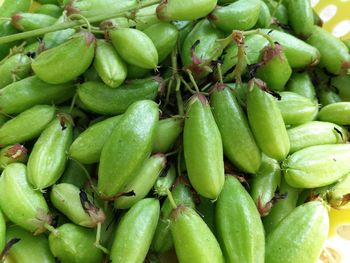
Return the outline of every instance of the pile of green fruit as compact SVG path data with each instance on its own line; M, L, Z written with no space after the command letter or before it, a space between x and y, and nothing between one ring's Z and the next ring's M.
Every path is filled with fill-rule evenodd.
M312 8L309 0L39 0L34 9L31 0L1 0L0 5L0 193L0 259L8 263L37 263L164 262L213 263L217 262L248 263L313 263L317 261L327 237L329 225L328 208L350 209L350 147L347 127L350 123L350 41L341 41L322 29L322 22Z

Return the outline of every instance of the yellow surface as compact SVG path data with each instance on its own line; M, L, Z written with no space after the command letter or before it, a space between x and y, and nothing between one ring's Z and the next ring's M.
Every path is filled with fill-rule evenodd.
M339 234L345 238L346 239L350 240L350 235L348 229L349 231L350 223L350 210L342 210L330 209L329 215L330 219L330 226L329 237L333 237L334 235ZM343 227L341 227L345 225L345 226L348 225L347 229Z
M311 2L317 12L320 16L324 22L324 28L330 32L331 32L337 37L344 39L350 39L350 0L311 0Z

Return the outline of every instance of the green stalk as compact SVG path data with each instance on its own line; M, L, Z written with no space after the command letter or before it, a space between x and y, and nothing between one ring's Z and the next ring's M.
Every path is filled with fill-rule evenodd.
M20 33L2 37L0 37L0 44L9 43L15 41L43 35L47 33L63 30L69 28L75 28L86 24L86 20L82 19L70 21L55 25L35 30ZM98 22L118 17L125 15L127 12L147 7L160 2L160 0L145 0L133 7L122 8L119 12L115 13L105 14L98 15L93 17L87 18L88 22L92 24Z

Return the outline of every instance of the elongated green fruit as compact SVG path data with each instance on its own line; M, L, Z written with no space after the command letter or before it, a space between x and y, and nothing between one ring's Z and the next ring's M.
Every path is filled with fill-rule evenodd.
M131 181L123 188L123 192L126 193L133 191L134 195L130 196L121 196L116 199L113 206L117 209L128 209L137 202L142 199L145 198L152 188L155 182L166 165L166 158L164 154L155 154L148 159L144 161L141 167L132 177Z
M57 118L51 122L47 128L43 132L35 144L29 157L27 171L28 169L28 179L35 189L40 189L41 190L54 184L60 177L64 171L67 159L66 153L68 150L73 138L72 124L69 116L61 114L58 114Z
M162 87L162 79L158 78L147 78L149 79L133 80L118 87L118 89L112 89L100 82L86 82L79 87L77 92L80 100L87 109L100 114L109 115L114 115L124 113L131 104L140 100L154 100Z
M173 238L176 254L180 262L184 263L197 262L208 262L217 263L225 261L219 244L214 235L206 224L198 214L191 208L184 205L180 205L175 209L173 210L170 216L172 221L171 224L171 233Z
M143 262L147 254L159 219L160 207L158 200L151 198L147 198L139 201L123 216L117 228L114 239L111 251L111 259L113 263L124 262L128 262L132 263Z
M30 58L26 55L19 53L8 58L4 61L0 63L0 88L2 88L14 82L24 78L28 76L30 72L31 68L31 62Z
M8 121L0 127L0 145L4 146L17 143L22 143L34 138L38 137L41 133L53 119L55 115L55 108L51 106L45 105L37 105L23 112L14 118Z
M267 5L264 1L260 1L260 6L261 4L258 20L255 26L258 28L266 28L270 26L272 22L272 16L268 6Z
M169 217L173 209L168 197L164 202L161 208L160 212L160 216L156 230L153 239L152 244L152 248L155 252L160 253L165 252L169 250L174 246L173 241L170 229L171 221ZM187 182L180 176L175 183L174 187L171 192L174 200L177 205L185 205L186 207L195 208L194 198L190 188Z
M19 144L14 144L16 145L12 145L2 148L0 151L0 170L2 170L8 165L15 162L24 163L27 161L27 150L24 146Z
M85 17L89 17L99 15L106 13L111 13L120 11L122 9L134 6L137 4L137 0L102 0L104 1L98 0L75 0L73 1L64 1L66 10L68 10L72 14L78 13Z
M350 207L349 199L350 193L350 176L349 174L345 176L344 176L342 180L331 187L327 192L327 201L333 208L338 209L349 209Z
M136 10L134 21L136 28L140 30L144 30L154 24L161 22L157 15L156 10L158 6L158 4L156 4Z
M286 92L281 92L278 94L282 97L276 102L280 110L285 124L288 125L299 125L311 121L315 119L318 113L318 105L316 101L312 101L309 99L296 93L288 91L284 91Z
M50 195L50 199L55 208L56 208L66 216L74 223L78 225L86 227L93 228L99 223L103 223L105 219L105 215L103 210L93 205L92 197L88 195L84 195L79 188L71 184L62 183L53 186ZM86 197L88 199L83 199Z
M41 80L36 76L32 76L13 83L0 90L0 111L9 114L17 114L38 104L45 104L60 103L66 101L74 95L75 91L73 87L73 83L65 83L57 85L54 85L46 83Z
M253 133L257 143L261 150L268 156L277 160L283 160L288 154L290 147L290 143L283 119L282 115L275 100L271 95L264 91L256 83L248 95L247 103L248 119Z
M50 233L49 238L49 243L50 249L53 255L57 258L63 263L80 263L78 262L95 263L102 262L103 257L103 253L100 249L95 246L95 234L94 230L75 225L70 223L66 223L56 228L56 232Z
M53 25L56 21L56 18L53 17L48 15L43 14L31 13L17 13L11 17L11 21L13 26L17 29L21 31L27 31L34 30Z
M158 55L157 50L151 39L147 35L141 31L136 29L128 28L120 28L111 31L110 34L113 46L114 46L120 56L127 62L134 65L147 69L156 69L158 62ZM144 51L147 50L147 52Z
M283 163L282 166L287 183L294 187L301 188L312 188L325 186L335 182L350 172L350 164L348 161L350 157L350 145L346 144L335 144L333 145L324 145L312 146L296 152L288 157Z
M292 73L292 70L289 64L283 49L281 45L277 44L274 47L268 46L265 47L262 52L262 62L261 66L257 69L256 76L264 81L270 89L278 91L284 90L285 86L289 79Z
M98 189L99 193L106 197L112 197L123 189L124 186L132 179L132 175L140 168L144 160L150 155L157 122L159 117L158 106L155 102L147 100L143 100L135 103L129 107L127 111L123 116L102 149L98 174Z
M297 204L299 193L299 189L294 188L288 185L284 179L282 176L281 181L279 188L281 194L286 194L286 198L278 200L276 204L274 204L271 210L267 216L263 218L264 227L266 234L268 234L274 230L280 222L282 220L294 210Z
M238 180L232 176L226 176L224 187L218 199L216 206L216 223L219 239L227 262L264 262L264 253L265 249L263 225L262 224L259 213L251 197Z
M315 101L316 97L316 92L310 77L307 72L303 72L301 73L293 73L288 83L287 88L288 91L294 92L311 100L311 101Z
M18 238L20 241L13 245L9 251L8 257L15 262L34 262L51 263L55 263L55 259L50 250L48 240L45 235L33 236L33 234L17 226L13 225L7 228L6 237L7 242L14 239L14 238Z
M217 6L215 10L211 13L209 17L218 28L226 32L230 32L233 30L243 30L241 31L247 30L253 28L258 21L261 7L261 1L245 0L240 0L234 2L231 4L224 6Z
M289 129L287 130L290 142L290 153L293 153L297 151L311 146L327 144L341 144L345 143L348 139L349 135L347 130L340 126L333 123L327 122L313 121Z
M212 199L216 199L220 193L224 183L223 150L221 136L210 109L210 105L204 95L196 94L190 99L186 115L183 138L184 142L184 154L189 178L195 190L202 196Z
M43 52L33 61L32 68L36 75L45 82L52 84L61 84L73 80L86 71L93 59L96 44L96 40L92 33L78 33L69 40L58 46Z
M321 55L320 66L324 67L331 73L335 74L339 74L346 71L350 66L350 55L348 49L342 41L318 26L314 26L312 30L312 34L306 41L311 45L312 45L318 49Z
M158 152L165 153L171 150L182 131L183 129L183 120L179 118L173 117L174 118L169 118L161 120L158 122L154 140L153 145L153 152L156 153Z
M268 29L262 29L262 31L272 37L272 39L279 43L284 49L285 54L288 60L289 65L293 68L301 68L313 65L317 65L320 59L320 52L316 48L309 44L287 33L280 31Z
M88 175L89 177L92 173L93 167L92 165L86 165L78 164L76 160L69 159L67 162L65 170L61 177L59 181L61 183L65 183L72 184L76 186L81 190L88 180Z
M111 134L114 129L119 122L122 116L118 115L107 119L97 123L89 127L74 140L70 147L69 152L70 157L82 163L87 164L95 163L99 161L101 153L103 146L108 138Z
M275 160L270 158L263 154L262 163L258 172L252 179L250 184L251 188L250 192L251 196L255 203L258 209L261 216L266 216L270 211L272 204L271 202L274 196L278 186L280 185L281 175L281 171L279 163Z
M325 205L318 201L314 201L305 204L298 207L283 220L266 238L266 249L265 262L275 263L280 262L290 263L295 262L316 262L320 254L328 233L329 223L328 213Z
M177 28L173 25L169 23L163 22L161 22L150 26L144 30L144 32L152 41L157 49L158 57L159 62L161 62L171 53L175 46L177 42L178 36L179 33Z
M103 40L98 40L97 43L96 53L94 61L94 67L99 75L106 85L112 88L116 88L120 86L124 81L127 75L127 68L125 63L117 53L112 45Z
M261 154L249 126L248 121L236 98L233 94L230 88L219 85L211 95L211 103L213 114L214 116L222 137L224 153L227 158L240 169L245 172L254 174L258 171L261 161Z
M35 10L35 13L48 15L53 17L58 18L62 15L63 11L62 8L57 5L53 4L44 4L40 6Z
M288 16L289 22L293 30L296 34L297 35L304 38L308 37L312 32L313 30L314 20L313 11L310 0L295 0L293 1L288 1Z
M350 125L350 115L349 117L350 111L350 102L336 102L338 103L333 103L322 108L319 113L318 118L319 120L323 121L327 121L340 125Z
M210 13L215 7L217 3L217 0L200 0L192 1L170 0L164 0L157 6L157 15L159 19L164 20L194 20L199 18L204 17Z
M1 209L9 220L21 227L36 234L42 233L46 231L45 225L51 223L51 218L49 215L49 208L41 192L33 190L27 180L27 168L24 164L18 163L14 163L7 166L4 170L0 178L0 205Z

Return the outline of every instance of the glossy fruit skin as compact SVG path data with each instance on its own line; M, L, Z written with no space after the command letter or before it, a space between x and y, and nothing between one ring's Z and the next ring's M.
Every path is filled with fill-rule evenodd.
M27 168L24 164L18 163L14 163L7 166L2 173L0 180L0 206L6 217L19 226L31 232L38 234L45 232L44 224L51 221L48 215L49 209L47 204L41 192L33 190L32 188L27 180L27 174L26 170Z
M55 115L55 109L53 106L43 105L37 105L24 111L18 115L14 118L4 123L0 128L0 145L4 146L17 143L22 143L35 138L39 136L41 133L53 119Z
M314 201L305 204L298 207L285 218L281 222L266 238L266 248L265 261L273 263L282 262L290 263L293 262L316 262L321 252L322 247L327 237L329 226L329 222L328 213L325 205L318 201Z
M177 175L176 174L176 170L174 165L172 164L167 164L167 165L163 170L160 175L157 179L153 186L154 190L154 193L159 196L167 196L167 190L171 190L175 181Z
M80 194L81 190L77 187L71 184L65 183L61 183L53 186L50 193L50 199L54 207L56 208L66 216L67 216L72 223L85 227L92 228L96 227L97 224L103 222L105 218L103 211L97 214L92 214L85 210L83 206L81 201ZM91 195L87 195L89 201L93 203ZM96 217L93 216L96 215Z
M11 17L12 21L12 25L17 29L21 31L27 31L34 30L53 25L56 22L56 18L53 17L48 15L43 14L31 13L17 13Z
M334 36L318 26L314 26L311 34L307 41L310 45L312 45L318 49L321 55L320 66L324 67L331 73L335 74L339 74L346 71L350 66L350 55L348 50L344 43L340 40Z
M307 98L312 101L316 101L316 93L315 88L308 73L304 72L300 73L293 73L287 85L287 91L295 92L296 93Z
M123 189L124 186L132 179L132 175L140 168L144 160L150 155L157 122L159 117L158 106L155 102L147 100L142 100L131 105L121 119L117 127L115 128L103 147L101 154L98 175L98 189L99 193L106 197L112 197Z
M159 19L168 21L169 20L195 20L199 18L204 17L210 13L215 7L217 3L217 0L200 0L192 1L170 0L164 0L158 5L157 10L157 15Z
M224 153L226 157L242 171L253 174L257 172L261 163L261 153L256 143L253 135L250 129L247 118L233 93L230 88L223 86L219 86L211 95L211 101L212 111L214 116L222 138Z
M289 152L290 144L288 136L283 119L282 115L274 98L269 94L256 85L255 84L248 95L247 104L248 117L249 123L257 143L261 150L268 156L277 160L283 160Z
M33 236L33 234L15 225L11 225L11 226L7 228L6 237L7 242L15 238L19 238L21 240L10 248L8 256L5 258L9 258L15 262L34 262L51 263L55 263L55 259L50 250L48 240L45 235Z
M31 68L31 59L27 56L23 54L19 53L8 58L4 61L1 61L0 66L0 88L3 88L8 85L16 81L24 78L28 76L30 72Z
M53 17L58 18L62 15L63 11L62 8L57 5L53 4L46 4L39 6L35 11L35 13L43 14L48 15Z
M172 149L176 141L182 132L183 130L183 123L184 121L180 118L173 117L171 118L163 119L158 122L154 140L153 144L153 148L152 152L155 153L166 153Z
M203 19L197 23L194 27L188 34L184 40L182 46L180 50L180 54L181 58L184 68L190 69L193 73L195 77L200 78L208 74L209 73L205 66L209 62L218 58L222 54L222 49L218 39L224 38L224 34L213 26L208 19ZM193 47L194 51L192 53ZM198 45L194 44L198 43Z
M282 46L277 43L274 47L268 46L265 47L262 52L262 64L258 68L256 72L256 76L265 82L266 82L268 88L276 91L280 91L284 90L285 86L289 79L292 73L292 70L289 64Z
M260 1L260 11L257 23L256 23L255 27L260 28L266 28L270 26L272 21L272 18L271 13L268 6L267 5L264 1Z
M350 164L348 160L350 156L350 145L346 144L335 144L331 145L322 145L312 146L296 152L288 157L283 163L282 167L286 181L290 185L297 188L313 188L325 186L333 183L345 176L350 170Z
M171 233L173 238L176 254L180 262L184 263L197 262L211 262L213 263L225 261L219 244L214 235L206 224L195 210L184 205L181 205L172 211L171 216Z
M281 177L281 181L279 186L280 194L286 194L286 197L284 199L278 200L276 204L275 203L267 216L263 218L264 227L266 235L267 235L275 229L280 222L282 220L294 210L297 205L300 190L292 187L288 185L283 177Z
M112 88L116 88L120 86L124 81L127 75L127 68L125 63L118 54L115 50L113 46L107 42L103 40L97 40L96 54L94 61L94 67L99 75L106 85Z
M265 244L264 239L264 230L259 213L251 197L238 180L232 176L226 176L224 188L219 197L216 206L216 223L218 236L225 256L226 262L264 262Z
M287 130L290 141L290 153L293 153L297 151L311 146L327 144L341 144L345 143L348 139L349 135L348 131L344 127L328 122L313 121L294 127Z
M126 193L132 191L136 194L132 196L121 196L116 199L113 206L117 209L127 209L131 207L140 200L146 197L152 188L156 181L159 176L166 165L166 158L164 154L155 154L145 160L141 167L132 177L131 182L130 180L122 190L122 192Z
M250 194L256 205L259 211L262 216L266 216L270 211L268 203L272 200L278 187L279 187L281 179L281 171L279 163L275 160L270 158L263 154L262 163L258 172L252 179L250 183L251 188L250 190Z
M184 153L188 175L191 183L195 190L202 196L212 199L216 199L220 193L224 183L223 149L221 136L211 111L210 106L206 98L200 94L196 94L190 99L186 115L183 137L184 149Z
M27 150L23 145L17 144L13 144L15 145L10 145L1 149L0 152L0 171L4 169L9 164L17 162L22 163L26 163L27 159Z
M327 105L321 109L318 115L318 119L322 121L326 121L334 123L340 125L349 125L350 123L350 119L349 115L350 111L350 102L338 102Z
M133 80L128 83L122 85L116 89L112 89L100 82L86 82L79 87L77 91L80 100L86 108L93 112L105 115L114 115L124 113L131 104L140 100L154 100L161 89L162 81L156 78L147 78L149 79Z
M313 11L310 0L295 0L293 1L288 1L287 10L288 8L288 16L289 22L295 34L303 38L305 38L312 34L314 22L314 18Z
M152 198L146 198L137 202L122 218L116 230L110 256L113 263L124 262L136 263L141 262L145 259L151 243L158 222L160 210L159 200Z
M281 31L266 29L262 29L262 32L267 33L272 37L272 39L282 45L289 64L293 68L303 68L310 65L315 65L319 63L320 57L320 52L316 48L309 44L289 34L285 33Z
M1 111L7 114L17 114L38 104L45 104L60 103L65 101L72 97L76 90L73 87L73 83L66 83L57 85L53 85L46 83L41 80L36 76L32 76L13 83L0 90L0 107Z
M96 44L96 40L92 33L83 32L85 33L79 33L75 35L67 41L60 45L43 52L32 62L32 69L37 76L44 81L51 84L59 84L74 80L88 69L93 59Z
M160 216L156 230L153 239L151 249L158 253L163 253L170 250L174 246L170 229L171 224L170 215L173 209L170 202L168 198L167 198L162 205L160 212ZM188 182L184 181L182 176L175 181L174 187L171 191L174 200L177 205L184 205L191 208L195 209L194 197Z
M117 116L111 117L97 123L89 127L78 136L73 142L70 147L69 152L70 157L84 164L89 164L96 163L99 161L101 153L103 146L108 138L111 134L116 126L119 122L122 116L121 114Z
M216 26L221 30L226 32L230 32L233 30L248 30L254 27L257 22L259 18L261 7L261 2L254 0L239 0L225 6L217 6L215 10L211 13L209 17Z
M288 125L299 125L316 119L318 112L318 103L296 93L288 91L280 92L281 100L276 100L278 106L280 110L285 124Z
M338 93L339 97L344 101L350 101L350 93L348 89L348 88L350 84L350 76L348 75L341 75L339 76L333 77L331 80L331 86L335 88Z
M53 255L57 258L63 263L77 263L81 262L92 263L97 263L102 262L103 256L103 252L94 245L95 241L95 234L94 230L75 225L70 223L66 223L56 228L57 233L54 232L49 235L49 243L50 249Z
M157 50L159 63L164 61L164 60L172 51L175 48L177 41L179 33L178 29L173 25L169 23L163 22L159 22L161 23L154 24L146 28L143 32L151 39L155 46Z
M134 22L137 30L142 30L142 31L153 25L158 23L162 21L158 18L156 11L158 4L155 4L150 6L142 8L136 11L135 16Z
M137 4L137 0L130 0L126 1L122 0L103 0L105 1L97 0L75 0L73 1L64 1L65 7L70 13L68 14L77 13L82 15L85 17L89 17L103 14L108 13L117 13L121 11L126 8L134 6Z
M8 0L4 0L1 5L0 8L0 12L3 17L8 17L12 15L13 13L18 12L27 12L29 9L31 5L32 0L22 0L16 1Z
M54 184L60 178L64 171L66 165L67 157L66 153L73 139L73 130L71 121L67 115L58 114L56 119L54 119L42 133L34 146L29 157L27 171L28 180L36 190L41 190Z
M112 43L116 50L123 60L130 64L138 66L142 68L149 69L156 69L158 62L158 55L157 50L151 39L147 35L141 31L136 29L130 28L121 28L110 31L109 33ZM147 52L144 51L147 50Z

